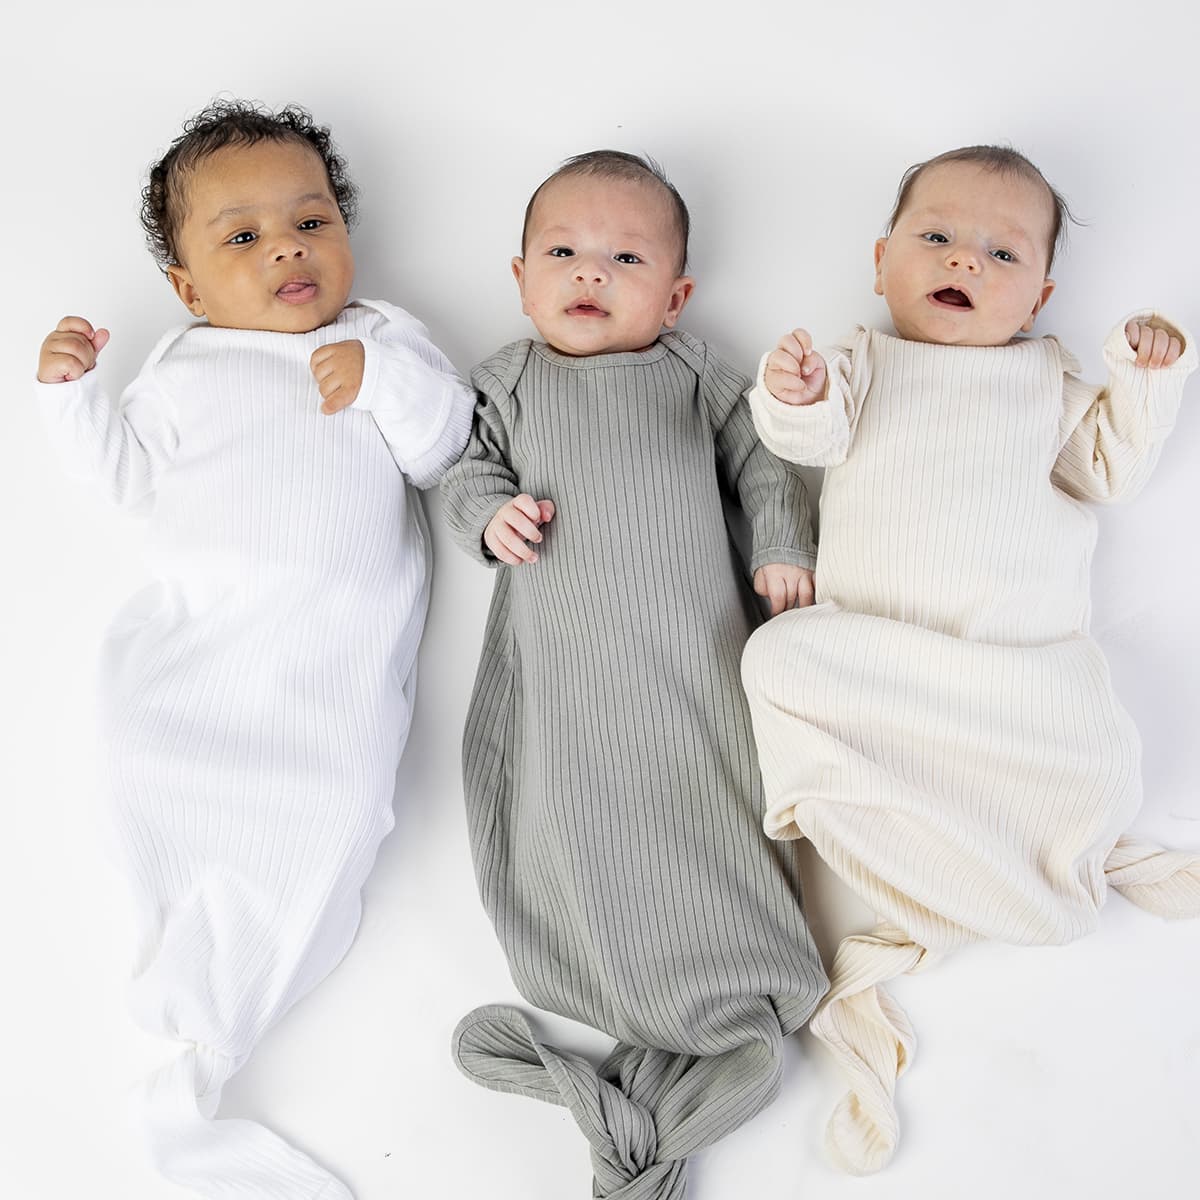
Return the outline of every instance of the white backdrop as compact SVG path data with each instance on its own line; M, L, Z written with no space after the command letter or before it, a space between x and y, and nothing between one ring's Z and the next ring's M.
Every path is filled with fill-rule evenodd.
M974 4L956 0L815 5L743 0L715 16L618 0L596 7L518 0L508 5L383 7L368 20L356 6L254 0L229 8L67 1L30 10L0 45L0 86L6 118L1 470L5 582L0 594L0 944L1 950L0 1195L30 1199L183 1200L144 1166L124 1133L123 1091L163 1056L125 1017L122 991L129 957L122 886L105 865L94 823L89 698L95 648L112 611L142 582L137 527L62 479L43 441L28 390L41 338L65 312L81 312L114 332L100 368L113 389L129 380L161 331L186 315L144 251L135 213L144 170L190 114L218 93L306 106L332 127L362 192L357 293L391 299L417 313L461 370L528 330L509 271L529 191L567 154L609 146L657 156L693 208L695 296L682 324L749 370L763 348L796 322L828 340L856 321L887 320L871 288L871 250L906 165L959 144L1004 140L1029 153L1087 222L1074 230L1039 330L1057 332L1097 377L1102 336L1132 307L1157 304L1200 335L1195 228L1200 179L1196 48L1200 21L1190 1ZM806 1033L792 1040L783 1095L755 1121L694 1162L691 1200L764 1195L947 1198L1161 1195L1193 1187L1200 1126L1200 924L1168 926L1114 897L1096 936L1054 951L982 946L895 986L922 1042L899 1099L906 1132L895 1165L872 1181L845 1180L824 1164L820 1135L839 1083ZM412 1197L566 1200L591 1194L585 1143L564 1110L480 1090L454 1072L447 1047L455 1021L477 1003L518 999L474 889L462 809L457 750L492 578L451 545L431 499L437 565L416 719L397 794L397 824L367 889L363 929L345 964L269 1036L227 1095L224 1112L261 1118L346 1178L360 1200ZM1200 694L1195 520L1200 512L1200 384L1195 384L1154 481L1134 504L1104 516L1095 570L1094 628L1145 741L1147 803L1139 827L1169 844L1200 846ZM823 946L867 923L867 915L811 860L808 907ZM603 1051L604 1037L548 1017L540 1029L574 1050Z

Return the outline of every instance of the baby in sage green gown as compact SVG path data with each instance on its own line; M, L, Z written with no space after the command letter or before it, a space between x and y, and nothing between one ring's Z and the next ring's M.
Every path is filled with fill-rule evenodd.
M498 572L464 742L465 788L477 880L519 989L531 1003L605 1030L617 1044L600 1068L538 1041L514 1008L480 1008L459 1024L453 1049L460 1068L482 1085L567 1105L592 1145L596 1197L677 1200L685 1195L686 1157L753 1117L779 1090L783 1037L805 1023L828 986L800 908L795 860L761 834L761 785L738 667L743 645L759 619L750 584L775 612L811 602L814 549L801 477L760 445L742 394L749 382L696 338L673 330L695 284L686 274L688 214L681 198L655 167L633 156L604 150L570 160L534 193L513 272L540 340L513 342L474 370L478 405L468 451L442 484L448 522L464 549ZM744 565L726 525L725 501L741 506L750 528L751 561Z

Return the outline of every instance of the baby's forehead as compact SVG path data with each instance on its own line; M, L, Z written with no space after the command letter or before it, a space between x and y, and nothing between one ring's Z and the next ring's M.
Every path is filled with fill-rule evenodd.
M673 197L659 181L587 174L574 174L552 178L538 192L530 214L529 234L543 236L582 232L586 228L605 228L608 233L660 244L682 254L683 232Z
M1045 248L1049 245L1055 210L1054 196L1044 180L1013 171L1005 171L968 163L949 162L928 167L915 181L899 216L917 220L924 216L943 215L983 220L1010 232L1022 233Z
M540 220L573 214L604 213L619 205L623 210L655 219L671 212L670 196L658 181L589 174L556 176L546 183L539 192L534 207L534 216Z
M173 189L181 199L187 199L187 194L198 190L215 191L243 186L247 180L269 184L278 181L282 173L290 176L302 175L328 188L329 178L327 169L317 150L301 139L288 138L264 139L252 141L232 141L201 154L182 164L170 181Z

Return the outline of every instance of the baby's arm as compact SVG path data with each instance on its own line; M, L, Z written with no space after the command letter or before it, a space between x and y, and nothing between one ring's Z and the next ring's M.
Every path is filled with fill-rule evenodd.
M331 415L351 405L371 413L402 471L421 489L435 485L462 453L470 430L474 393L428 336L423 326L403 310L377 301L369 304L385 318L367 341L354 339L319 347L310 357L310 367L322 396L321 411Z
M521 492L518 476L512 464L509 433L510 395L500 379L482 366L471 375L479 393L470 437L464 454L444 475L441 485L446 521L455 539L476 560L492 567L500 563L514 566L537 561L538 554L527 542L540 543L543 537L540 527L554 516L554 503Z
M1195 367L1197 356L1191 337L1153 313L1138 313L1112 331L1104 346L1104 357L1109 370L1108 384L1098 388L1080 381L1069 369L1064 378L1064 406L1060 451L1052 473L1053 483L1075 498L1097 501L1128 499L1137 493L1152 473L1177 414L1185 380Z
M838 347L838 352L828 361L812 349L811 337L804 329L795 329L761 360L755 386L747 393L756 430L769 451L788 461L813 466L833 466L845 461L856 417L856 396L865 391L865 380L853 379L855 360L850 347ZM867 334L861 330L855 343Z
M750 523L752 538L751 568L755 593L768 599L772 617L789 608L813 603L812 570L815 564L815 548L805 486L799 473L770 453L756 436L750 414L741 399L747 380L709 351L705 361L703 388L714 436L717 460L731 489L735 491Z
M173 456L177 445L175 431L168 419L155 379L156 352L115 406L100 387L93 372L99 353L109 341L109 333L80 317L65 317L43 342L39 357L37 390L39 405L48 433L70 475L101 483L116 503L133 507L153 493L158 474Z

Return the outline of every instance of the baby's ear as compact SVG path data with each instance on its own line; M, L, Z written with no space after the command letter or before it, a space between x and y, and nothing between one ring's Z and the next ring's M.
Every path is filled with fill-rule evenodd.
M1021 327L1021 332L1031 332L1037 315L1047 302L1055 288L1055 281L1047 278L1044 282L1040 295L1025 323Z
M522 311L527 314L528 311L525 306L524 271L524 261L522 257L516 256L511 261L511 269L518 286L522 302Z
M188 309L197 317L203 317L205 313L203 303L186 268L177 264L172 264L165 269L169 279L176 293Z
M875 280L874 287L874 293L881 296L884 295L882 277L882 266L887 244L887 238L880 238L875 241L874 250Z
M678 277L673 286L664 315L663 324L666 328L673 328L677 322L695 286L694 278L687 276Z

